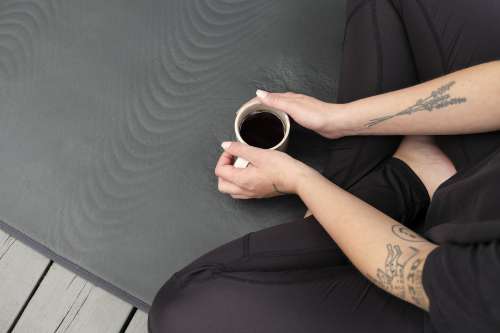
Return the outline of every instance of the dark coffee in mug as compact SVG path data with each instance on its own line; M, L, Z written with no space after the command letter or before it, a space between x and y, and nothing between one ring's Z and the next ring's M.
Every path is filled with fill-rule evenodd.
M259 148L268 149L273 147L280 143L283 139L285 134L285 128L280 118L278 118L275 114L268 112L257 111L250 114L242 121L240 128L240 137L249 145L254 146Z

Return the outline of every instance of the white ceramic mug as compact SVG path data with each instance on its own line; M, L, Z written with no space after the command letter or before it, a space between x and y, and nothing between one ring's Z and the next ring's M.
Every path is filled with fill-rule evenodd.
M258 99L254 98L240 107L236 114L234 125L235 132L237 141L242 143L247 144L242 138L240 134L241 125L248 116L254 113L259 112L269 112L273 114L280 119L283 125L284 129L284 135L282 139L278 144L268 149L274 150L285 151L287 148L290 130L290 121L289 116L285 113L281 111L270 108L262 105ZM234 167L239 168L245 168L248 166L249 162L244 159L238 156L234 163Z

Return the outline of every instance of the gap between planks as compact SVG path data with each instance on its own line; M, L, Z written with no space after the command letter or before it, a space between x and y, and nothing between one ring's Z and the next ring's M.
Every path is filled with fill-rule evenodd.
M0 230L0 296L0 332L49 332L60 333L64 332L115 333L123 332L128 333L147 333L147 315L141 311L137 311L129 304L99 288L68 270L44 257L25 245Z

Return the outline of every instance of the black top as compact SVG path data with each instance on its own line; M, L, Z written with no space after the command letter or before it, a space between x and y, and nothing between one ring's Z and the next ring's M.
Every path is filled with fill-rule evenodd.
M500 332L500 149L496 149L472 167L460 171L438 188L428 209L424 227L424 235L432 241L441 245L430 254L425 264L423 272L423 283L430 300L430 315L434 326L440 332Z

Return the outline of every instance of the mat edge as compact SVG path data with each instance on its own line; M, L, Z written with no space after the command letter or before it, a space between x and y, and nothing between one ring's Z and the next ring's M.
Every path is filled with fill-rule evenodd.
M92 283L97 286L137 308L147 313L149 311L150 305L120 288L115 286L109 282L69 260L59 255L44 245L36 241L27 235L11 226L2 220L0 220L0 229L34 250L60 265Z

